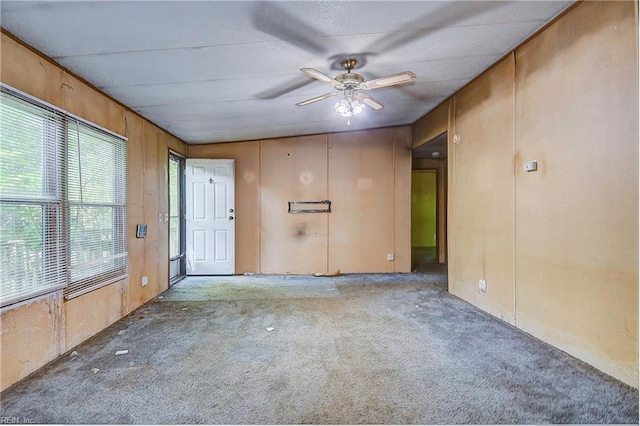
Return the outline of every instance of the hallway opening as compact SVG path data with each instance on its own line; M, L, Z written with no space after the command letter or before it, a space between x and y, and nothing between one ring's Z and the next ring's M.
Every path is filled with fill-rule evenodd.
M435 272L446 272L447 254L447 229L446 225L447 199L447 133L445 132L413 150L412 159L411 227L412 231L411 244L412 249L411 253L412 261L411 270L418 273Z

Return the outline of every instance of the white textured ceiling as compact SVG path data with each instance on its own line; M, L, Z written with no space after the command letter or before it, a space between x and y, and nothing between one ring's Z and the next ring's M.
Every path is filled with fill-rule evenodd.
M211 1L83 1L2 1L0 5L0 24L6 30L145 117L190 144L247 140L391 126L413 123L516 46L572 3L568 1L472 1L423 1L405 2L389 1L233 2ZM352 57L359 61L356 71L368 80L408 70L417 75L416 83L374 90L369 93L386 107L380 111L367 110L353 119L350 126L333 109L337 96L304 107L294 106L297 102L333 91L332 87L305 75L298 70L309 66L332 76L341 73L340 61Z

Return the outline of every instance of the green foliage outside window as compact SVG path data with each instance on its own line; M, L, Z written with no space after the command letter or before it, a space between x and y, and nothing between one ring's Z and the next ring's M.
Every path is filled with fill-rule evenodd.
M29 98L13 92L3 86L0 101L0 299L2 306L63 287L73 288L77 284L89 280L90 286L99 285L103 277L126 274L126 146L124 141Z

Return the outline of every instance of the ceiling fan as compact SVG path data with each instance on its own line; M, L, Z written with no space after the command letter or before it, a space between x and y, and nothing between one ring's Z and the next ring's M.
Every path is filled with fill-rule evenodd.
M415 81L416 77L414 73L407 71L371 80L365 81L363 76L359 74L350 72L355 68L357 62L355 59L348 59L341 62L341 66L347 71L333 78L313 68L303 68L299 70L304 73L318 80L333 86L339 92L331 92L303 101L296 103L297 106L305 106L336 95L342 91L344 99L336 103L335 108L338 113L347 118L347 124L350 125L350 117L360 113L366 105L376 111L385 108L380 102L368 95L365 91L407 83Z

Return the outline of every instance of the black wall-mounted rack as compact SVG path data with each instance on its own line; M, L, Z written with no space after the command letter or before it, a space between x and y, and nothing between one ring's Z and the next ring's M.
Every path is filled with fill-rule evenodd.
M331 201L327 200L322 201L288 201L288 213L294 214L303 213L331 213Z

